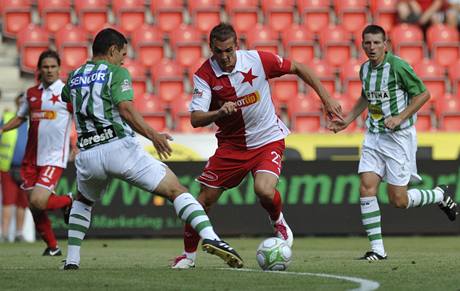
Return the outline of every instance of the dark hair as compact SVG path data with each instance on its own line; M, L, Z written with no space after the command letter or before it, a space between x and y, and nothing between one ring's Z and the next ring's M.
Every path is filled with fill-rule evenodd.
M117 49L120 50L124 47L124 45L128 43L124 35L116 30L111 28L107 28L100 31L96 36L93 42L92 48L93 56L97 56L106 55L108 51L111 46L116 45Z
M236 33L232 25L227 23L221 23L217 25L211 30L210 35L209 41L211 46L214 40L222 41L225 41L229 39L229 38L233 38L236 43L237 39Z
M40 54L37 65L37 69L41 69L40 68L44 59L47 58L52 58L56 59L57 62L59 66L61 65L61 61L59 56L57 52L52 50L48 50L44 51Z
M364 35L367 34L382 34L383 38L383 40L386 40L386 35L385 31L381 26L372 24L373 25L370 25L366 26L362 33L362 39L364 39Z

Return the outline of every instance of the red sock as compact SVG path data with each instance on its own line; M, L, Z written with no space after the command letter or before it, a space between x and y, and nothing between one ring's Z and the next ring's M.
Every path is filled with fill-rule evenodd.
M50 194L47 204L47 206L46 210L53 210L63 208L71 205L72 201L70 197L66 195L59 196L54 194Z
M264 209L268 212L270 217L272 221L276 221L279 217L281 212L282 207L282 203L281 199L280 194L276 188L275 190L275 194L273 200L269 202L260 200L260 203Z
M200 237L198 233L194 230L190 224L186 224L184 230L184 248L186 252L195 252L197 249L200 239Z
M51 227L51 222L48 217L46 211L33 211L33 216L36 228L36 230L40 235L46 243L48 247L52 248L56 248L57 246L57 241L53 231Z

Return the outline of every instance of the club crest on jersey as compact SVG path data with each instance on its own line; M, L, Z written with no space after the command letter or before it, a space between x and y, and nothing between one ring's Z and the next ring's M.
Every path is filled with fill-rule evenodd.
M241 97L237 98L235 102L237 108L247 107L248 106L258 102L260 99L260 95L258 91L256 91L252 93Z
M56 111L46 110L35 110L31 112L31 120L52 120L56 119L57 115L57 113Z
M199 88L195 88L193 91L192 96L193 98L197 98L202 97L203 92L198 89Z
M371 101L388 101L390 98L390 96L388 91L366 91L366 95L368 100Z

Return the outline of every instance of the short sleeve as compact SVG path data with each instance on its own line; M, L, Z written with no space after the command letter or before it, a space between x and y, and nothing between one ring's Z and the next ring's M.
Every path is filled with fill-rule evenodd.
M124 68L120 67L113 71L111 83L111 90L113 102L117 105L123 101L132 101L134 92L133 93L132 82L131 77L128 70Z
M212 95L211 94L211 90L209 84L204 80L196 75L193 76L194 89L192 95L192 100L189 106L189 112L198 111L208 112L209 110Z
M412 67L407 63L401 60L402 61L397 62L397 68L396 72L397 74L398 80L402 85L403 89L407 92L410 97L413 97L419 95L427 90L424 84L415 73Z
M17 116L24 118L27 118L29 114L29 105L27 99L27 92L29 91L26 91L26 92L22 97L20 100L20 102L19 107L17 112Z
M71 75L69 75L69 76L64 87L63 88L61 93L61 97L62 101L69 103L71 102L70 93L70 88L69 84L71 77Z
M283 58L275 54L268 52L258 51L267 79L278 77L286 74L290 73L291 67L291 61Z

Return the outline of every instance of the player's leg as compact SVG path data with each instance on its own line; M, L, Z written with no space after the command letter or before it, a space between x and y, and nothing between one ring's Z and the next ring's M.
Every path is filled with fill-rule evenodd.
M386 258L386 255L383 242L381 227L381 215L378 201L376 196L381 179L380 176L373 172L360 172L360 196L361 214L362 222L371 246L371 251L366 253L363 258L369 260L378 260Z
M27 193L18 187L17 190L18 195L16 203L16 228L15 241L18 242L24 241L23 232L23 228L25 216L25 210L28 206Z
M2 209L2 241L8 241L9 233L9 228L13 211L13 207L17 198L16 199L15 185L9 173L5 171L1 171L0 175L1 175L2 204L3 208Z
M51 166L45 166L43 167L38 167L39 172L37 178L35 185L32 190L30 197L30 206L35 209L40 210L51 210L60 209L68 207L72 204L72 199L70 195L56 195L53 190L63 172L63 168Z
M172 268L179 269L186 269L191 268L195 266L196 256L196 251L198 247L200 239L198 232L194 230L190 224L186 223L184 227L184 250L183 254L175 258L171 266ZM207 214L208 213L212 205L216 203L221 194L223 193L224 189L211 187L201 184L201 188L200 193L197 198L198 201L203 207Z

